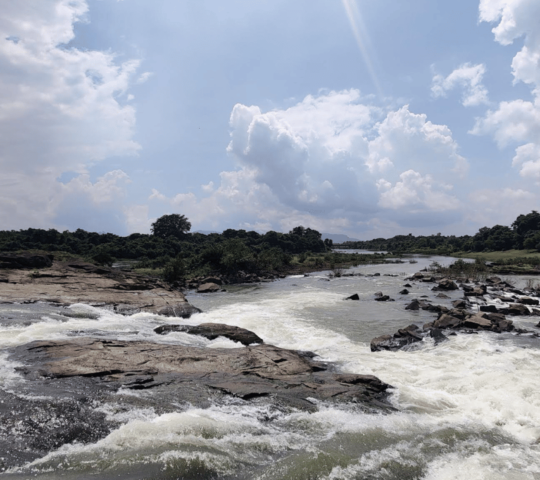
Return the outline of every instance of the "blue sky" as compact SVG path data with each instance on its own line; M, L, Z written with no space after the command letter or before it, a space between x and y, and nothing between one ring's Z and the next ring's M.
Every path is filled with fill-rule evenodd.
M287 231L298 224L364 239L406 233L474 234L481 225L510 224L517 215L538 208L540 173L540 0L492 0L444 2L423 0L286 0L120 0L8 0L0 16L0 106L0 160L4 173L0 179L0 221L6 230L31 227L109 231L116 233L148 232L151 222L165 213L185 213L197 231L236 228Z

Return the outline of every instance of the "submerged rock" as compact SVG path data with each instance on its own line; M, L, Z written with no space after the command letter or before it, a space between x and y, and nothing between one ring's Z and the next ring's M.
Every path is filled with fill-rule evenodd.
M417 299L413 299L405 308L407 310L419 310L420 308L420 303Z
M194 314L198 313L202 313L202 310L186 302L182 303L178 303L173 305L168 305L162 308L157 311L158 314L164 316L171 317L190 318Z
M437 287L433 287L435 291L439 290L449 291L458 289L458 287L456 283L449 279L443 279L438 282L438 283Z
M414 324L399 330L398 332L392 335L385 335L375 338L371 341L370 348L372 352L387 350L394 351L399 350L406 346L423 340L423 336L419 332L419 328Z
M447 299L452 298L447 295L443 293L439 293L435 296L438 298Z

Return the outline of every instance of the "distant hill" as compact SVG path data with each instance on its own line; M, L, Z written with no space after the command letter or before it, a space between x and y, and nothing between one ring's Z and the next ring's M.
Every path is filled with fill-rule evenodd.
M326 238L330 239L335 243L342 243L348 241L359 241L359 239L348 237L347 235L343 234L322 233L322 238L323 240L328 239Z

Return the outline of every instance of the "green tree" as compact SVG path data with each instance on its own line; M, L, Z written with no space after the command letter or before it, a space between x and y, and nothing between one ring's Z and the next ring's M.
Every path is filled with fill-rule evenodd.
M151 230L152 234L158 237L165 238L171 236L179 238L183 237L191 228L191 224L184 215L174 214L164 215L157 219L151 226Z

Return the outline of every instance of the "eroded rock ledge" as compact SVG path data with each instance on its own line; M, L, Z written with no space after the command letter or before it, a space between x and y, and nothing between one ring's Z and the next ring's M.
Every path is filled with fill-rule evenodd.
M80 303L113 309L117 313L129 315L140 312L158 313L163 315L187 318L200 310L190 305L182 292L157 279L106 267L97 266L82 261L60 262L52 259L51 255L14 255L0 254L0 303L30 303L41 301L61 305Z
M326 364L313 360L314 354L284 349L265 344L235 349L209 349L177 345L165 345L148 342L130 342L106 340L93 338L80 338L68 341L38 341L16 348L13 353L14 358L26 365L21 370L29 379L60 379L70 377L92 378L94 382L108 384L109 387L141 390L174 384L183 386L177 392L177 401L187 401L196 404L216 391L245 399L264 397L301 408L313 409L313 399L343 402L356 402L375 409L387 409L391 406L386 402L388 385L371 375L339 374L332 372Z

